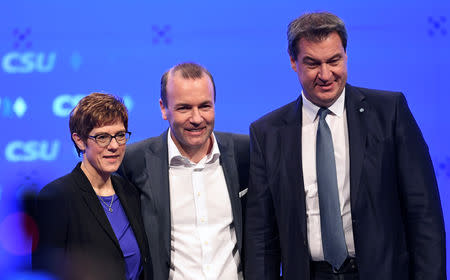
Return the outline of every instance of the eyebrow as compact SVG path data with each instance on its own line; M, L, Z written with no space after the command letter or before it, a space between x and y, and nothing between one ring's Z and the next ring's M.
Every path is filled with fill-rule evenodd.
M185 107L185 106L189 107L196 106L191 104L185 103L179 103L174 105L176 106L174 107ZM213 102L209 101L205 101L201 103L197 106L208 105L213 104Z
M105 134L113 136L119 134L117 133L126 132L128 131L125 129L121 130L120 130L116 132L113 134L106 132L99 132L93 135L96 136L101 135L105 135Z
M190 106L192 105L185 103L184 103L178 103L173 106L177 107Z
M340 54L335 54L335 55L328 59L326 60L328 61L336 59L342 58L342 55Z
M320 63L321 61L312 57L308 56L305 56L302 61L305 62L311 61L312 62L316 63ZM325 61L330 61L335 59L339 59L343 56L340 54L336 54L331 57L326 59Z
M203 105L210 105L214 103L210 101L204 101L206 102L202 102L200 105L200 106Z

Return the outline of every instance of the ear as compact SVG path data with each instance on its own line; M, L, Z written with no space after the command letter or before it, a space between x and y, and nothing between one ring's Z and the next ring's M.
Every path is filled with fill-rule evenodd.
M72 136L73 141L74 141L77 146L81 151L85 151L86 147L86 144L77 133L73 133Z
M295 59L291 56L290 57L291 68L296 72L297 72L297 65L296 65L297 63Z
M160 98L159 102L161 111L162 117L164 120L167 120L166 108L165 108L162 100Z

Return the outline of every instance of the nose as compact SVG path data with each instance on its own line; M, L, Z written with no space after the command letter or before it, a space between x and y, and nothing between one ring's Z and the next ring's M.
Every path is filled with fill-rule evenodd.
M331 79L333 74L332 73L330 69L328 64L326 63L322 63L319 70L318 77L322 82L326 82L330 80Z
M191 119L190 117L190 122L193 124L200 124L203 120L203 119L200 112L198 108L193 108L192 110Z
M107 149L117 149L120 145L115 137L112 139L111 140L111 141L107 147L109 148Z

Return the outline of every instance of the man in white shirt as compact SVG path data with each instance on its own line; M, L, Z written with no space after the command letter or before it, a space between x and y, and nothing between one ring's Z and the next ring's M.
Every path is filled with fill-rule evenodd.
M360 279L369 280L446 279L445 234L441 205L433 167L426 144L402 93L359 88L347 84L347 32L341 19L330 12L306 13L290 23L288 29L289 53L292 68L297 74L303 89L298 99L262 117L250 125L250 177L247 207L246 242L246 280L279 279L281 261L283 279Z
M215 87L213 77L206 68L194 63L183 63L173 67L162 76L160 105L163 119L168 121L170 128L161 135L130 145L127 150L120 172L131 181L141 192L141 208L153 263L154 279L243 279L243 261L242 238L244 222L243 215L248 177L249 151L249 136L227 133L213 132L215 117Z

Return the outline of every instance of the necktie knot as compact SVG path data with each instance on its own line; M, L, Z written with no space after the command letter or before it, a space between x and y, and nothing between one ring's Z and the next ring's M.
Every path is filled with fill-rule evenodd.
M328 108L322 107L321 107L318 112L317 115L319 116L320 120L325 120L325 118L329 112L330 112Z

